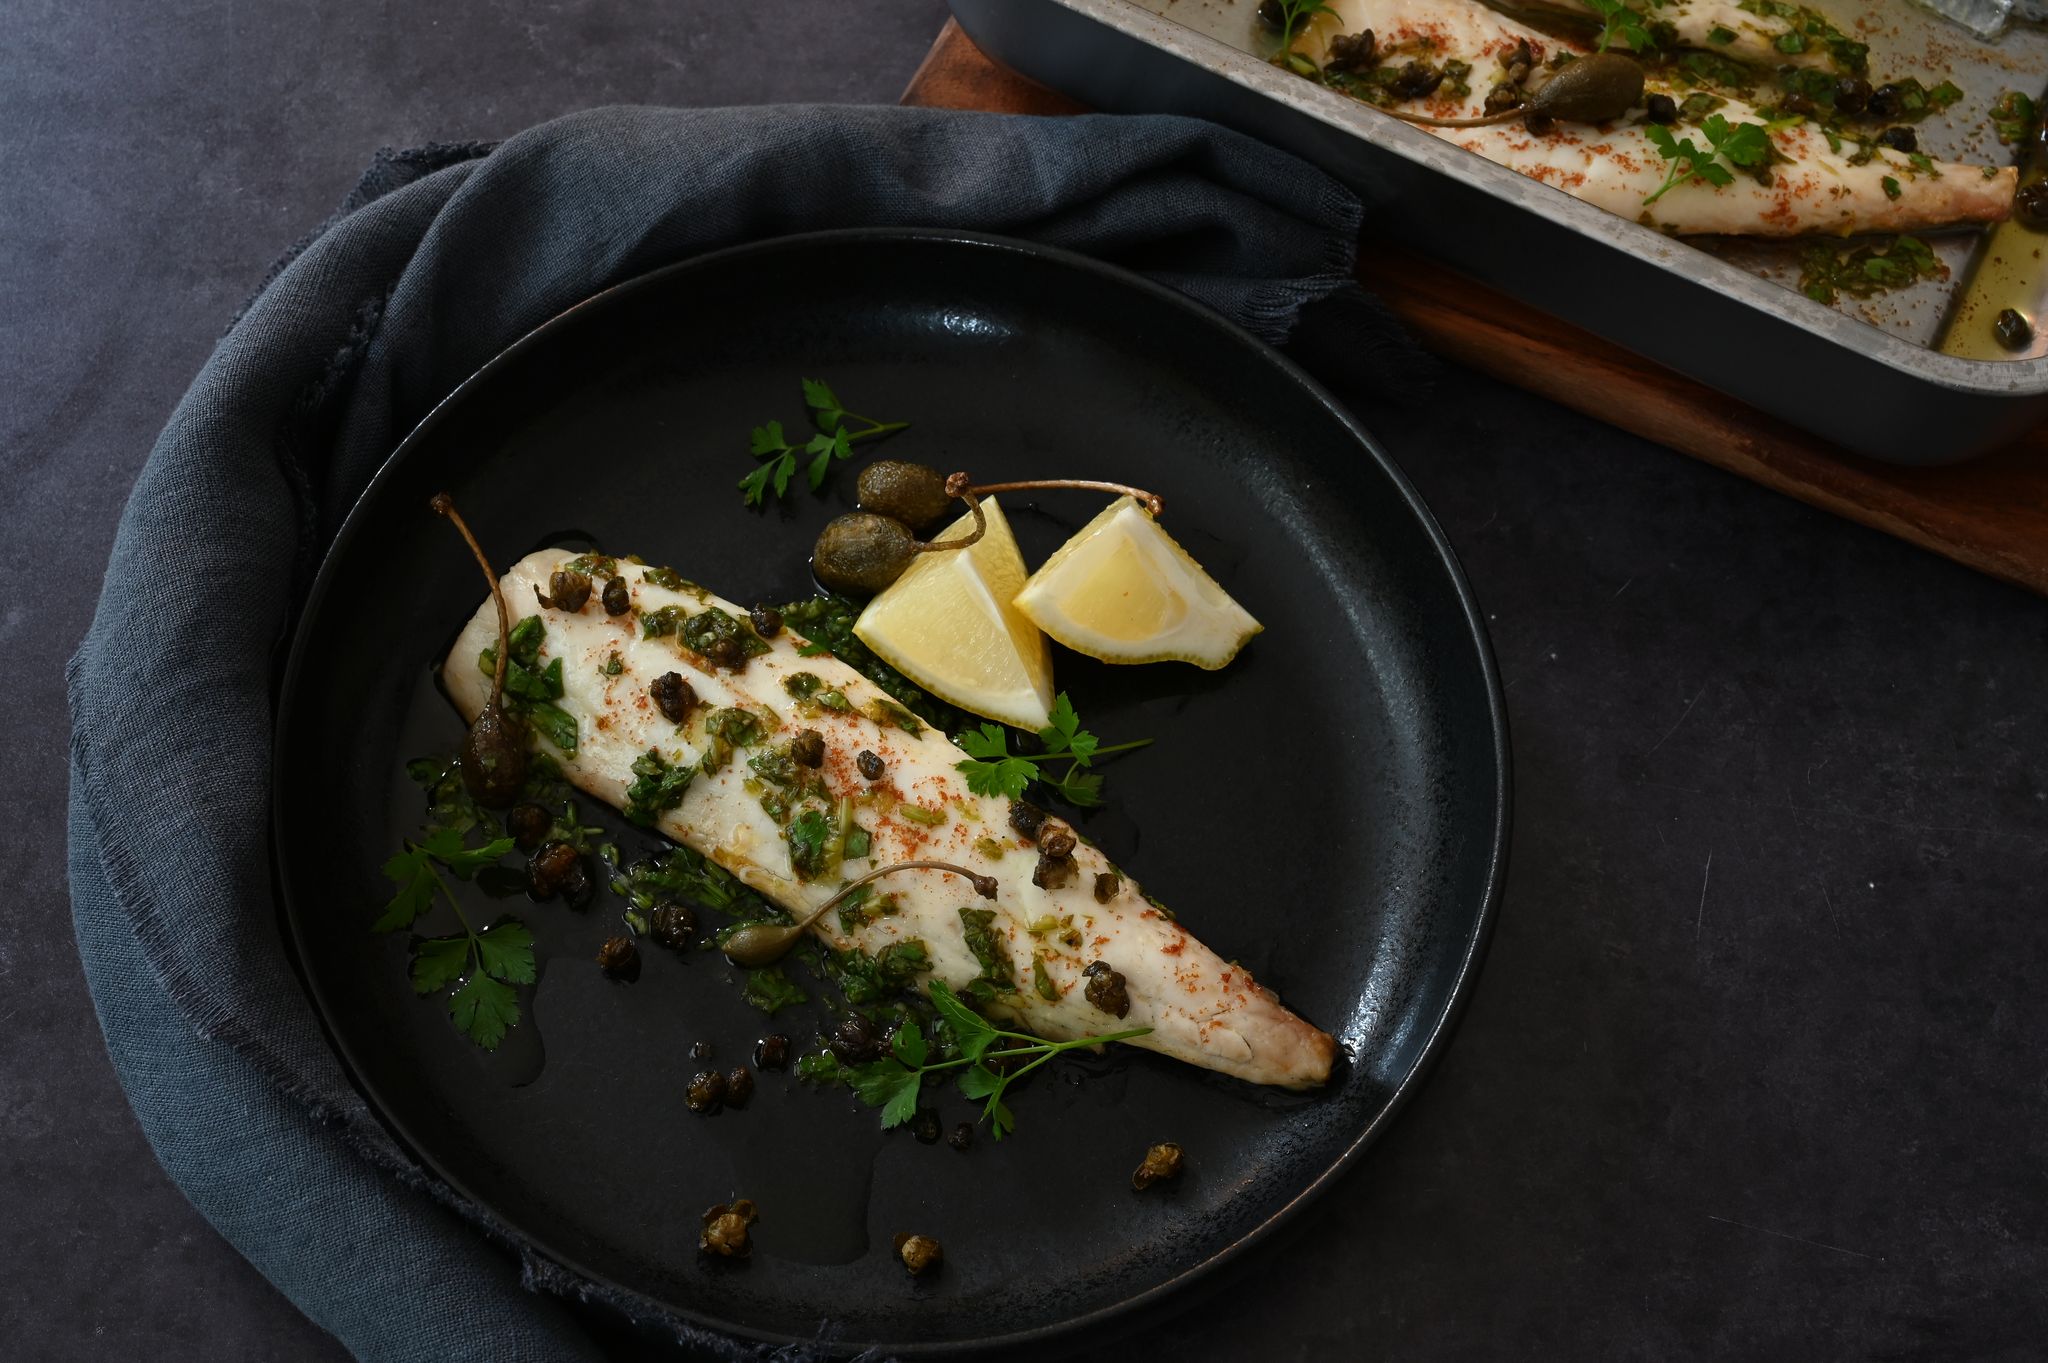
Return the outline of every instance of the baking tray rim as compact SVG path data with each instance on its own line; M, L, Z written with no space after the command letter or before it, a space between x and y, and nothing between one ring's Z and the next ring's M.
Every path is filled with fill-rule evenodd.
M1667 273L1727 295L1742 304L1823 341L1860 354L1906 376L1971 396L2026 398L2048 395L2048 356L2010 360L1969 359L1947 355L1809 299L1794 290L1752 274L1678 238L1658 232L1536 181L1395 119L1380 116L1360 102L1291 75L1244 50L1127 0L1046 0L1271 100L1301 115L1569 229L1600 244L1648 262Z

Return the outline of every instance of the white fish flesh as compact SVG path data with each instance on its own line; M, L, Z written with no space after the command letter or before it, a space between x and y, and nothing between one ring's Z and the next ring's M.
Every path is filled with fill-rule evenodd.
M927 857L956 863L999 882L994 899L979 898L959 875L931 870L902 871L877 880L861 913L827 913L812 930L830 946L879 953L895 942L922 941L933 975L962 992L979 978L1004 981L987 1010L1053 1040L1141 1027L1153 1030L1129 1043L1253 1082L1299 1089L1326 1081L1335 1052L1334 1039L1289 1011L1246 970L1209 950L1084 840L1043 886L1033 882L1040 850L1010 826L1008 799L975 795L955 765L967 758L944 734L915 721L871 681L828 654L801 656L806 640L790 628L762 641L745 624L746 612L690 585L657 586L641 565L617 561L634 609L610 617L596 592L577 613L535 605L554 571L578 556L550 549L520 560L502 579L515 619L537 612L545 628L541 664L562 660L562 708L577 725L573 754L537 737L578 789L624 810L637 763L652 750L667 770L698 769L674 806L660 811L652 826L709 858L798 918L861 873L897 861ZM498 642L496 607L487 598L458 638L443 668L444 687L464 716L472 720L489 698L490 681L478 657ZM687 621L722 611L758 653L737 671L718 668L684 642L704 638ZM1085 969L1098 960L1124 977L1129 1013L1118 1017L1088 1001ZM687 681L699 702L680 726L664 716L649 686L672 671ZM788 745L804 729L823 735L822 765L792 772ZM866 856L837 855L848 827L866 833ZM882 760L883 774L870 782L856 765L863 750ZM971 940L965 910L994 912ZM821 826L830 829L822 860L812 837ZM749 730L753 735L737 746L716 736ZM858 921L878 904L890 911Z

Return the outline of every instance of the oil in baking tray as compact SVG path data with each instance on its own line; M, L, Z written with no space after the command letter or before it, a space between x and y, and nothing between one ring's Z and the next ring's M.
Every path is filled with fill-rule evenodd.
M1999 140L1990 111L2002 94L2016 89L2048 108L2048 25L2014 23L1991 41L1908 0L1803 0L1867 46L1872 81L1915 77L1929 86L1948 80L1964 92L1953 108L1930 114L1915 125L1921 149L1937 159L1988 165L2011 165L2019 153ZM2036 253L2048 239L2012 221L1993 231L1963 230L1927 234L1924 240L1947 273L1870 297L1841 296L1832 306L1838 311L1925 347L1972 358L2012 360L2048 353L2048 343L2038 338L2016 351L1998 343L1991 322L2008 306L2033 319L2048 313L2048 268ZM1129 0L1132 4L1263 59L1272 49L1254 18L1260 0ZM1803 241L1721 237L1690 239L1697 248L1794 292L1801 292ZM1484 0L1494 9L1540 27L1541 0ZM1854 251L1864 240L1848 238L1841 249ZM2038 179L2048 167L2036 164L2030 174Z

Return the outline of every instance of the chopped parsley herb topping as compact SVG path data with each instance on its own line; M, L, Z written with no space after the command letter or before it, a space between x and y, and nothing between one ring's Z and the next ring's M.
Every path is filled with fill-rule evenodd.
M679 805L697 769L693 766L672 765L654 748L633 761L631 770L636 779L627 789L624 814L632 822L647 828L653 826L661 814Z
M1810 243L1802 253L1801 291L1817 301L1832 304L1843 293L1859 299L1926 279L1947 277L1948 270L1925 243L1914 237L1902 235L1888 240L1873 241L1847 251L1825 242Z
M797 650L801 655L814 657L829 654L848 665L925 722L949 733L967 722L962 713L938 701L879 658L853 635L853 625L860 611L852 602L837 596L823 595L779 607L787 628L803 636L809 642ZM834 691L820 692L814 699L829 709L850 709L842 692Z
M502 703L507 710L522 715L535 730L566 755L576 755L579 729L575 717L555 704L564 694L563 662L558 656L542 669L538 653L545 639L545 626L538 614L524 618L508 633L509 650ZM479 671L494 676L498 659L496 646L484 647L478 658Z
M1990 107L1989 114L1998 140L2007 145L2024 144L2034 127L2037 113L2034 101L2024 93L2009 90L2001 93Z

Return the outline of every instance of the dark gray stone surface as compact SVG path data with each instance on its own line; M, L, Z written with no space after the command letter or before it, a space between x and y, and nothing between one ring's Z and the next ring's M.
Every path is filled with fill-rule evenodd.
M1459 1038L1385 1142L1290 1237L1152 1333L1161 1355L1193 1359L1794 1356L2032 1358L2048 1325L2048 1087L2047 938L2041 916L2048 604L1484 381L1447 373L1433 414L1364 411L1437 508L1489 614L1512 709L1518 777L1515 866L1492 954ZM940 1L640 6L600 0L550 5L137 4L95 7L16 6L0 72L0 515L8 571L0 643L17 679L0 798L0 1259L0 1354L27 1359L321 1359L341 1356L191 1211L157 1169L111 1077L75 961L62 879L63 660L84 628L121 502L157 428L270 258L327 211L377 144L492 136L592 103L893 99L943 16Z

